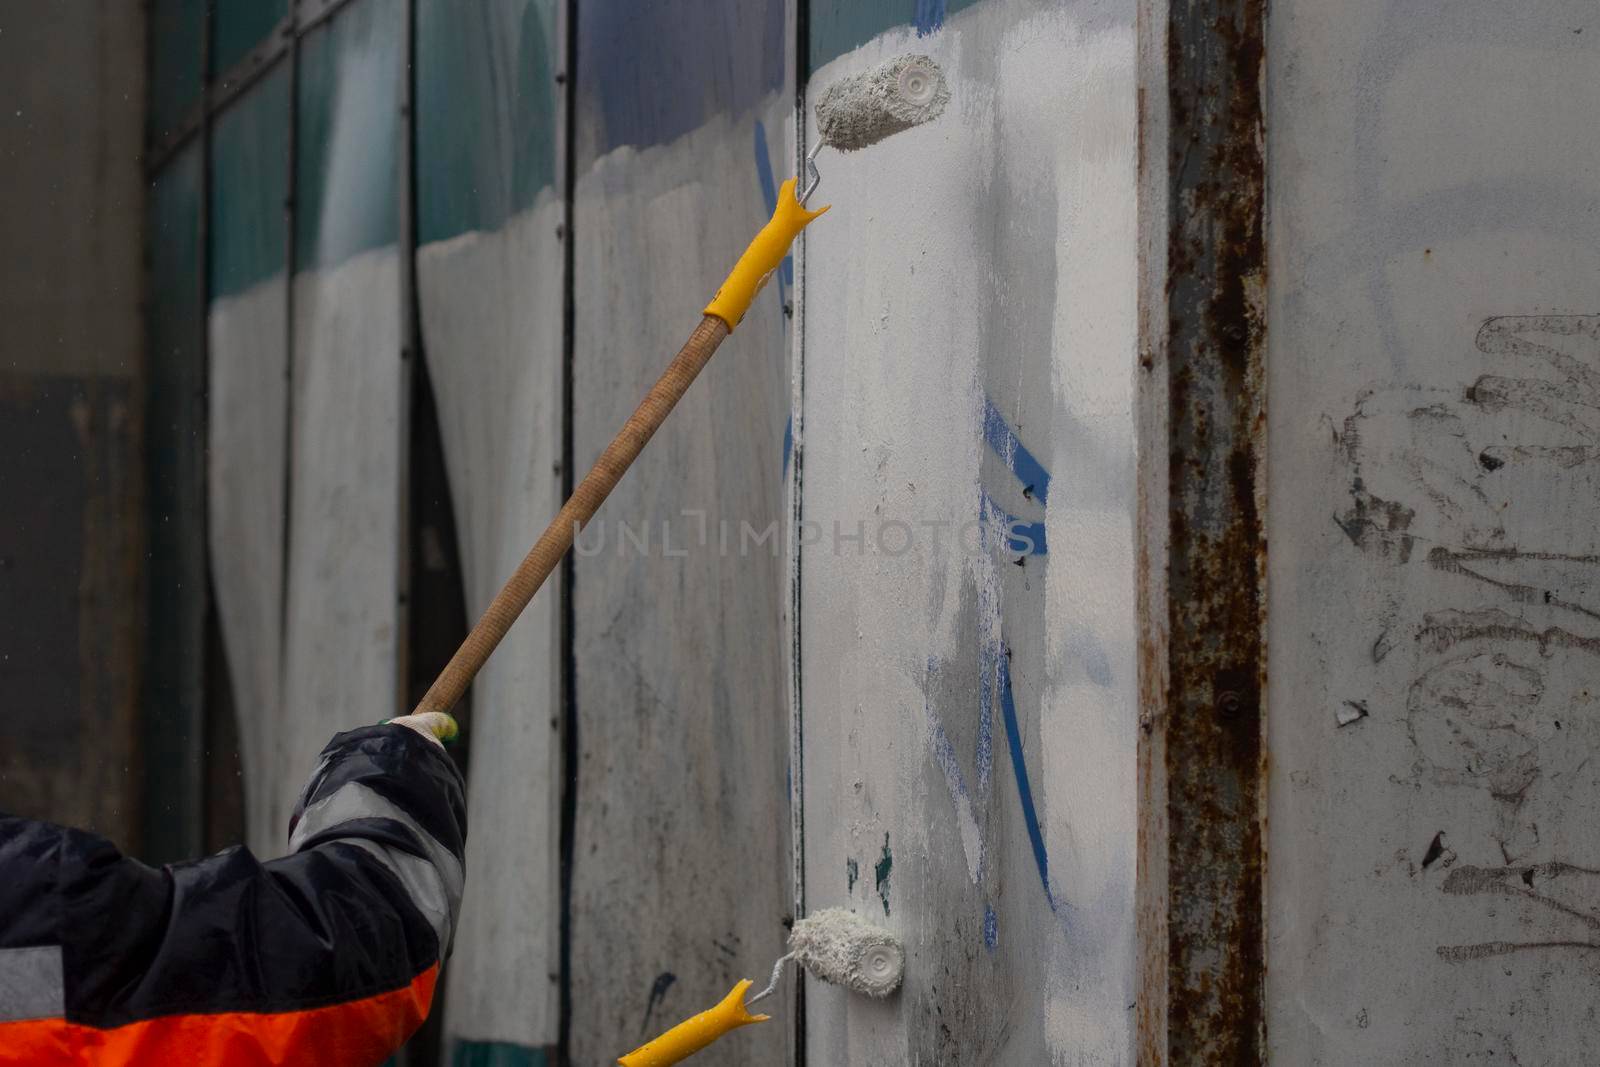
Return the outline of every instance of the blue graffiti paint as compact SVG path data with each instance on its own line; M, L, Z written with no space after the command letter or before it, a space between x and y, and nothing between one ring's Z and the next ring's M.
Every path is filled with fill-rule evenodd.
M913 23L918 37L925 37L941 28L945 22L946 6L945 0L917 0L913 18Z
M578 51L586 70L604 71L604 77L581 77L577 83L580 126L587 134L579 142L578 168L585 171L594 159L621 145L645 146L668 143L704 125L712 116L745 114L770 93L784 89L784 38L787 14L783 0L756 0L736 5L720 0L679 0L669 3L628 0L585 0L578 24Z
M986 905L984 910L983 929L983 937L986 948L992 953L997 947L999 941L998 918L991 904Z
M1050 886L1047 854L1028 776L1009 671L1009 657L1003 653L999 658L999 687L1001 692L1002 712L1007 733L1009 750L1024 820L1045 894L1052 911L1056 911L1056 903Z
M985 440L1023 485L1026 493L1039 500L1040 504L1047 504L1050 485L1050 474L1025 446L990 398L986 396L983 431Z
M1114 683L1109 658L1104 648L1092 632L1085 630L1081 634L1076 634L1069 638L1069 648L1077 653L1091 682L1102 687L1109 687Z
M976 770L978 794L981 802L987 804L992 776L993 751L992 742L995 668L999 645L994 642L985 642L979 649L979 716L976 743ZM986 591L980 595L981 599L988 600L994 595ZM980 604L980 611L986 610Z
M793 447L793 418L792 413L786 422L782 445L782 477L786 479L788 475Z
M1024 523L998 505L985 489L980 486L980 518L986 525L993 519L1007 530L1007 548L1011 551L1028 555L1043 555L1049 553L1045 522ZM980 538L987 537L987 530L980 531Z

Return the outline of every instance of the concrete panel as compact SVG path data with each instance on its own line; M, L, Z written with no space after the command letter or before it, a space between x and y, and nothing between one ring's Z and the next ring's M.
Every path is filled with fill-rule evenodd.
M403 456L401 422L404 370L401 355L398 253L392 246L360 254L334 267L298 273L294 278L293 359L284 666L278 738L285 770L272 781L275 794L266 825L285 828L294 800L315 765L317 753L334 732L380 721L397 713L401 487ZM286 838L280 838L271 855L285 850Z
M476 620L560 505L562 250L556 233L565 205L547 188L536 206L492 232L474 232L426 246L419 252L418 273L424 340L434 387L468 592L468 617ZM533 602L473 684L469 824L472 830L462 922L450 971L448 1034L456 1041L498 1041L538 1048L554 1045L558 1035L558 856L560 799L558 581L552 581Z
M303 40L297 92L295 254L292 301L288 518L281 725L278 739L284 761L269 825L285 825L296 794L331 733L393 716L399 709L403 491L409 371L403 355L397 184L400 125L398 94L403 40L399 0L356 0Z
M1595 8L1587 3L1287 3L1273 5L1268 53L1270 236L1270 769L1268 1035L1275 1062L1594 1062L1600 1050L1593 1025L1597 848L1594 697L1597 674L1595 399L1600 350L1594 295L1600 276L1600 147L1583 135L1600 103Z
M281 274L239 294L214 301L209 313L210 367L210 427L208 457L208 517L212 590L232 685L239 735L247 841L259 857L283 852L288 832L286 804L292 804L291 790L309 771L287 763L281 727L281 644L285 503L286 363L288 343L286 279Z
M211 141L212 190L208 258L211 304L208 313L209 394L207 515L210 579L236 721L247 841L262 856L280 852L288 834L281 799L305 771L285 765L278 720L280 712L287 417L288 301L286 264L290 77L286 63L270 73L216 118Z
M783 306L790 284L781 276L766 291L583 536L576 564L574 649L579 761L572 902L573 1062L608 1062L660 1029L718 1001L739 977L763 977L781 950L791 903L787 789L785 570L781 549L789 385ZM574 437L577 475L582 475L688 335L742 248L769 216L774 178L791 170L785 5L704 2L640 19L633 3L586 4L580 8L575 257ZM740 1030L698 1057L708 1064L779 1062L789 1024ZM740 544L741 523L765 541Z
M814 72L809 93L896 53L928 52L950 77L951 106L937 122L850 157L823 151L820 201L836 205L805 237L800 306L804 367L800 552L805 906L843 905L899 933L909 947L905 989L881 1004L810 982L806 996L807 1063L1122 1063L1132 1061L1136 711L1134 524L1136 288L1134 5L1061 5L989 0L931 27L896 28Z
M553 182L561 137L559 71L562 49L555 4L542 0L426 0L417 9L418 293L423 345L434 392L467 593L467 618L476 620L560 505L563 402L564 201ZM471 689L469 815L472 834L462 919L448 976L446 1035L453 1063L543 1063L559 1039L560 945L559 861L561 790L559 625L560 582L553 579L511 631Z

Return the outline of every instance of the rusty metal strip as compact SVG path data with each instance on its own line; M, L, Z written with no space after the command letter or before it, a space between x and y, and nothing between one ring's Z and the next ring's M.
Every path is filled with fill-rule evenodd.
M1263 895L1265 623L1264 440L1264 80L1265 0L1173 0L1165 7L1165 105L1160 140L1145 163L1164 187L1165 285L1152 293L1163 355L1164 387L1166 589L1148 608L1163 617L1155 646L1166 653L1144 672L1165 684L1148 687L1155 713L1146 726L1143 798L1162 810L1150 823L1165 871L1145 870L1161 879L1162 916L1143 928L1158 932L1165 959L1164 988L1148 990L1161 1018L1141 1018L1141 1056L1171 1065L1240 1065L1265 1061Z

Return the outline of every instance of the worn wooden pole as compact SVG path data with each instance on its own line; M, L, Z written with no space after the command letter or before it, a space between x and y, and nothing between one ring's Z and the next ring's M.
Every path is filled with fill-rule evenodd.
M780 188L773 216L754 238L706 309L700 324L497 595L415 709L416 713L450 710L573 543L576 535L591 519L723 341L742 320L754 298L781 263L796 235L828 209L808 210L795 194L795 179L790 178Z
M708 313L551 522L486 610L419 703L415 712L448 711L458 702L467 687L573 543L577 532L586 526L730 332L727 322Z

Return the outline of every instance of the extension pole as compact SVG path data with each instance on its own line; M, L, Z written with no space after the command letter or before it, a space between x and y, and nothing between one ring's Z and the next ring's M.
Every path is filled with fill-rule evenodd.
M751 243L703 315L702 321L496 596L419 703L414 712L449 712L573 543L577 532L586 526L724 340L743 317L756 294L783 259L794 238L806 224L827 210L809 211L795 198L793 178L780 189L773 217Z

